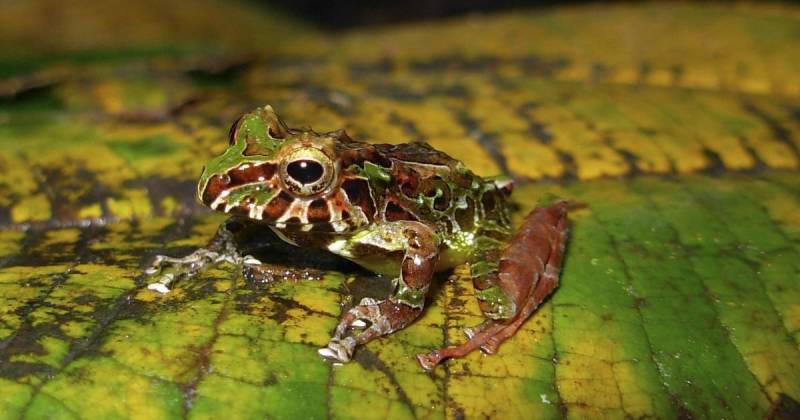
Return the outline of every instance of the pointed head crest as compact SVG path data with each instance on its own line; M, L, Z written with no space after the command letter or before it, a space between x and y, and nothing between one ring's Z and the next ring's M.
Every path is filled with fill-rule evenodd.
M325 223L341 221L343 215L351 214L346 209L338 212L331 209L326 200L341 202L333 199L340 186L340 163L336 152L338 142L352 142L344 129L327 133L317 133L310 129L291 129L284 123L271 106L267 105L244 115L235 122L229 131L228 148L205 166L197 187L197 198L212 209L246 215L250 218L284 224L294 223L308 225L323 219Z

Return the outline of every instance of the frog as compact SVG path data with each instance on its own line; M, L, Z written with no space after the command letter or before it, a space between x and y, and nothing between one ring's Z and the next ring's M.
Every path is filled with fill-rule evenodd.
M295 246L321 249L354 262L375 274L391 279L392 292L382 299L367 297L343 312L327 345L317 351L321 357L340 364L351 360L357 347L408 326L422 314L436 273L466 265L485 322L465 330L466 342L416 355L420 366L428 372L447 359L464 357L478 349L489 355L496 353L500 344L512 337L525 322L558 286L568 233L567 201L556 199L538 206L525 217L519 229L513 230L511 220L513 180L502 176L484 178L473 173L461 162L423 142L396 144L362 142L352 139L344 129L319 133L310 128L290 128L269 104L242 115L230 128L227 149L205 165L197 185L197 200L213 210L229 214L231 218L267 233L272 230L280 239ZM145 273L154 280L147 288L166 294L172 281L192 276L213 265L225 262L240 265L248 275L271 272L269 267L251 255L245 255L236 248L235 233L223 224L207 246L181 258L158 255Z

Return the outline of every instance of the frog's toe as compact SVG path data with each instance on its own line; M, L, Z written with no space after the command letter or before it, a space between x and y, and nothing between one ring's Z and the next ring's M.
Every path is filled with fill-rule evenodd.
M489 337L484 344L480 346L481 349L485 354L492 355L496 353L499 346L500 342L496 337Z
M242 259L242 263L246 265L255 265L257 266L263 264L260 260L256 258L251 255L245 255Z
M472 328L464 328L464 330L463 331L467 338L467 339L471 339L476 333Z
M422 353L415 355L420 365L424 370L429 372L433 370L438 364L442 362L443 358L438 351L434 351L426 354Z
M349 362L356 344L355 340L351 337L347 337L341 340L333 339L329 342L327 347L318 350L319 355L326 359L335 362L344 363Z
M323 348L318 349L318 354L322 357L327 360L338 360L338 353L328 347L325 347Z
M162 294L167 294L170 290L165 284L158 282L154 283L152 283L147 286L147 289L152 290L158 292Z

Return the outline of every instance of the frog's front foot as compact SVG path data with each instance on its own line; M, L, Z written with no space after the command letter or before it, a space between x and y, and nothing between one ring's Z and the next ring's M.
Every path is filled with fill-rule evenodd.
M169 285L179 279L190 278L211 267L222 262L228 262L236 264L261 263L250 256L241 257L237 250L233 232L228 227L227 223L222 225L206 247L200 248L185 257L179 258L162 255L157 255L149 267L144 270L144 274L155 281L148 284L147 288L163 294L170 292Z
M178 258L161 255L156 256L153 262L148 268L144 270L145 275L156 280L148 284L147 288L163 294L167 294L170 290L169 285L175 281L181 279L193 277L210 266L225 262L236 264L259 264L261 263L250 256L240 257L238 255L221 253L202 248L185 257Z
M144 271L145 275L154 279L155 281L148 284L147 288L163 294L170 292L169 286L172 282L179 278L187 276L191 272L195 271L200 260L196 252L192 254L183 258L176 258L163 255L157 255L150 266Z
M388 334L404 327L418 316L421 312L421 308L416 308L401 302L396 302L390 299L380 301L370 298L363 298L359 305L349 310L342 318L327 347L317 350L321 356L331 361L344 363L350 360L357 345L366 343L377 337Z
M331 339L327 346L318 350L319 355L328 360L338 363L345 363L350 361L356 345L356 340L352 337L347 337L341 340L334 338Z

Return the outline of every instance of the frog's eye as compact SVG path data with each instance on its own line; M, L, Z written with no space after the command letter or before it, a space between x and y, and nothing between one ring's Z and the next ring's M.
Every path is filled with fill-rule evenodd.
M287 171L288 176L302 184L311 184L319 181L324 173L324 168L320 163L313 160L307 160L303 159L294 161L288 164Z
M280 172L281 178L289 191L297 195L306 196L310 196L319 193L329 186L334 177L335 169L334 165L330 158L318 149L309 147L295 150L290 153L282 160Z

